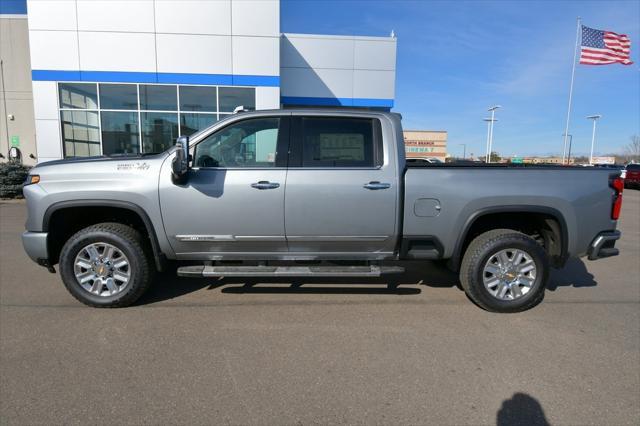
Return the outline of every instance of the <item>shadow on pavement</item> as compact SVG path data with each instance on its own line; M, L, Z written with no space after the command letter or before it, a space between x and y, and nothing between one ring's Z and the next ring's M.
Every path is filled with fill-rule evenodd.
M405 273L374 278L247 278L184 278L175 276L175 267L162 274L158 274L151 289L137 304L141 305L154 303L179 297L202 289L213 290L221 288L221 293L232 294L333 294L356 295L360 294L383 295L416 295L421 293L420 287L447 288L460 287L458 274L449 270L441 262L404 262L400 264L406 268ZM560 286L589 287L598 285L592 276L581 259L571 258L562 270L552 270L547 290L554 291ZM407 284L413 287L400 287ZM305 286L315 284L313 287Z
M496 422L497 426L513 426L517 425L540 426L551 426L547 420L541 405L537 400L529 395L522 393L515 393L511 399L505 400L497 414Z
M585 287L593 287L597 285L593 275L589 273L583 260L578 258L570 258L562 269L552 269L547 287L547 290L554 291L559 287L564 286L572 286L576 288Z
M407 262L402 264L406 269L405 273L374 278L249 278L184 278L175 276L175 267L162 274L158 274L152 287L136 304L141 305L154 303L179 297L202 289L213 290L221 288L223 294L333 294L356 295L360 294L383 295L416 295L421 293L421 289L415 285L442 288L459 287L458 275L440 264L433 262L423 263ZM414 287L399 287L403 285L411 285ZM315 284L313 287L305 286Z

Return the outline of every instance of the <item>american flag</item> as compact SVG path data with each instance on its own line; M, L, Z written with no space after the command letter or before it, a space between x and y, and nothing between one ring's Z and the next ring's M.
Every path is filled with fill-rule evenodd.
M624 65L630 65L633 63L630 59L630 50L631 42L628 36L623 34L619 34L609 31L599 30L590 28L582 25L582 36L580 64L593 65L600 65L616 63L620 63Z

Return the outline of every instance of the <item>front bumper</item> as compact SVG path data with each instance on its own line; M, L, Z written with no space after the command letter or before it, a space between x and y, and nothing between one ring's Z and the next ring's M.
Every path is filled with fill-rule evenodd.
M31 232L27 231L22 234L22 241L25 251L32 260L42 266L49 267L49 259L47 245L47 239L48 233L44 232Z
M601 232L593 241L590 246L588 252L588 260L594 260L619 255L619 250L614 247L615 243L621 236L621 232L617 230L611 231Z

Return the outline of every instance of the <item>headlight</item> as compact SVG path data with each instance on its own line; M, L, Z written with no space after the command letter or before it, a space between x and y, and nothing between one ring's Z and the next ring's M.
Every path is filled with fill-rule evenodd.
M25 185L36 184L40 182L40 176L38 175L28 175L26 180Z

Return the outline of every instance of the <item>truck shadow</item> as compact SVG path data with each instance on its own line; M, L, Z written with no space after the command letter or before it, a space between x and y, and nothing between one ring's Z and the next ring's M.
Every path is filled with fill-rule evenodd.
M458 275L450 271L440 264L434 263L428 266L413 262L402 264L406 269L405 273L374 278L278 278L274 277L254 278L234 278L230 277L218 278L185 278L175 276L175 268L157 275L152 287L136 304L141 305L150 304L179 297L202 289L213 290L220 289L221 293L232 294L332 294L355 295L361 294L382 295L416 295L422 292L420 286L443 288L459 287ZM401 287L408 284L412 287Z
M589 273L585 264L580 258L570 258L562 269L552 269L547 287L547 290L554 291L559 287L566 286L572 286L576 288L597 286L597 282L595 280L593 275Z
M449 270L442 264L435 262L402 262L401 266L405 266L405 273L374 278L251 278L233 278L229 277L217 278L184 278L175 276L175 268L157 275L153 286L137 304L142 305L173 299L202 289L217 290L226 294L304 294L373 295L416 295L422 292L421 287L444 288L456 287L461 290L458 274ZM554 291L560 286L591 287L598 285L592 274L590 274L582 260L571 258L562 270L552 270L547 290Z

